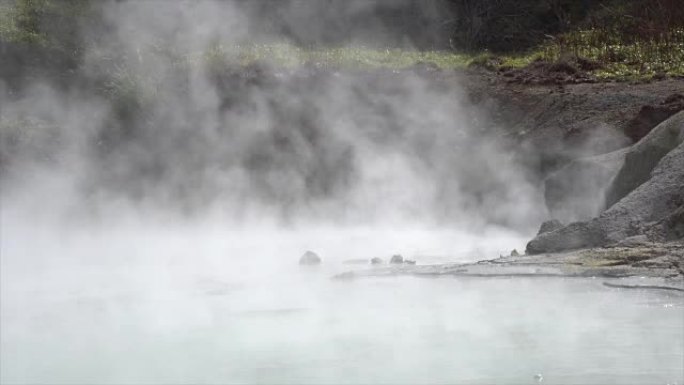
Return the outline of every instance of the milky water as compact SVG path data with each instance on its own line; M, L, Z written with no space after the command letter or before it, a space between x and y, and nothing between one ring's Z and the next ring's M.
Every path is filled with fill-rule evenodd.
M374 228L297 230L204 228L164 229L124 226L107 230L57 231L4 226L2 248L1 379L3 383L520 383L538 383L534 375L541 374L544 383L645 383L684 383L684 297L676 293L605 288L599 279L436 278L392 277L334 281L330 276L349 269L372 267L342 264L346 258L387 257L397 251L422 263L476 259L522 245L520 236L501 230L491 230L488 238L445 229ZM299 267L296 260L305 249L316 250L325 260L319 267Z

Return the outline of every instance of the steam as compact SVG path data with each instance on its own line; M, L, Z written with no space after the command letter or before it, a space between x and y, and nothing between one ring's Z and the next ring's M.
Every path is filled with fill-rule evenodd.
M293 382L298 383L377 382L524 382L540 371L553 380L554 371L565 373L567 382L608 382L616 377L586 377L612 363L603 354L616 339L624 343L617 370L653 364L639 379L677 380L674 362L681 362L682 350L670 343L681 340L680 315L667 298L646 297L648 305L631 300L627 309L614 292L603 292L603 301L589 302L599 282L587 292L583 282L544 282L545 291L527 281L371 280L348 286L329 279L346 259L384 257L398 252L421 263L482 260L520 247L545 214L537 186L512 155L511 147L485 111L470 103L457 74L426 69L372 70L325 68L314 62L297 69L266 61L247 64L240 45L283 42L282 30L294 40L285 43L341 41L382 46L390 36L380 23L357 29L344 22L361 16L373 22L373 12L406 6L404 0L331 2L293 1L158 1L94 2L103 24L83 26L81 33L90 42L72 82L65 83L31 77L20 86L0 84L0 306L2 382ZM310 248L325 259L318 270L297 269L296 258ZM655 340L646 350L633 342L635 325ZM606 337L607 326L623 321L622 315L635 322ZM577 375L572 361L556 362L567 355L575 355L586 370ZM424 3L424 15L436 11L429 1ZM560 340L543 342L538 331Z
M97 94L75 87L65 90L43 81L34 82L20 95L4 93L2 115L4 126L22 126L19 131L37 131L19 146L7 142L13 132L3 132L10 171L3 176L13 182L3 191L5 202L13 202L13 192L21 199L28 193L49 190L46 179L61 185L61 192L45 203L51 212L84 208L88 213L121 212L115 202L129 206L132 211L152 209L194 216L219 215L232 221L268 217L285 224L302 220L358 224L396 221L481 227L494 224L528 232L543 216L537 191L492 128L482 124L488 113L469 104L454 73L423 75L413 70L357 72L311 66L295 69L282 68L273 63L257 63L244 68L232 64L241 61L233 47L246 42L259 20L253 8L237 2L175 2L161 7L155 2L104 3L101 10L108 33L89 30L83 32L95 37L84 57L83 75L97 85ZM344 12L367 12L367 2L350 2ZM48 177L27 178L26 168L46 173ZM304 8L297 1L285 13Z

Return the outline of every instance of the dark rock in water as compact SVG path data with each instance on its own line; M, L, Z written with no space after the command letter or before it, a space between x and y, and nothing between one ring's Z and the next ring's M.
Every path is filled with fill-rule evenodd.
M517 249L513 249L510 254L510 256L515 257L520 256L519 251L518 253Z
M627 149L622 149L613 152L596 156L581 158L574 160L564 167L547 177L544 182L544 193L545 203L552 217L567 223L582 220L587 220L598 215L603 208L605 193L614 177L622 167Z
M393 255L390 260L390 264L400 264L404 262L404 260L402 256L398 254L397 255Z
M615 177L607 191L605 201L605 207L609 208L649 179L653 170L663 157L684 141L684 110L660 124L636 144L630 148L626 155L624 164Z
M655 127L679 111L684 110L684 95L678 94L671 95L658 105L649 105L643 106L636 117L624 128L624 133L635 142L643 138Z
M413 265L417 264L416 263L416 261L412 260L404 260L404 264Z
M539 230L537 234L538 235L545 233L554 231L563 227L563 225L560 221L556 219L551 219L553 220L548 220L542 223Z
M307 251L300 257L299 264L302 265L317 265L321 263L321 258L315 253L311 251Z
M381 258L375 257L370 260L370 263L375 265L378 264L382 264L383 262Z

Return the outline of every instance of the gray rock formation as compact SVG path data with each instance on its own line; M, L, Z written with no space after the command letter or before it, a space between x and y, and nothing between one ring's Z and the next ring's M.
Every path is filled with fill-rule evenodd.
M382 259L377 257L375 257L370 260L370 263L374 265L381 264L383 263Z
M549 232L554 231L563 227L563 225L560 221L556 219L551 219L553 220L548 220L542 223L539 230L537 234L538 235Z
M633 146L629 150L626 154L624 164L612 182L606 193L605 207L609 208L650 178L652 171L664 156L684 141L684 111L681 111L660 124Z
M317 265L321 263L321 258L315 253L311 251L307 251L300 257L299 261L299 265Z
M645 232L650 239L661 241L665 241L680 240L684 239L684 204L680 203L679 207L657 222L649 226L649 227Z
M651 240L667 240L680 239L684 231L684 142L663 157L650 174L650 178L599 216L589 221L576 222L557 230L541 234L528 243L526 252L532 254L609 245L636 235L646 235ZM681 123L684 115L680 113L672 118Z
M547 208L552 217L559 219L566 223L581 220L587 220L599 214L604 206L604 199L605 193L611 181L622 167L627 149L622 149L610 153L577 159L571 162L566 166L551 175L544 181L545 191L544 195Z
M393 255L390 260L390 264L402 264L404 261L403 257L401 255L397 254L395 255Z

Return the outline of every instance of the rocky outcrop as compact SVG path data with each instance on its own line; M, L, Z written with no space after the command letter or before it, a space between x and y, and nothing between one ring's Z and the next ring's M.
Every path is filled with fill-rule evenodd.
M542 223L538 232L537 235L549 232L554 231L563 227L563 225L560 221L556 219L551 219L553 220L548 220Z
M680 238L684 227L683 219L684 195L684 143L680 143L678 147L668 153L653 170L649 179L599 216L589 221L576 222L557 230L541 234L528 243L526 250L528 254L534 254L609 245L636 235L645 235L650 239L667 240ZM677 119L683 119L684 115L680 112Z
M625 157L624 164L615 177L606 193L605 207L610 207L650 178L651 172L665 155L684 141L684 110L660 124L636 144L630 148Z
M321 258L315 253L311 251L307 251L300 257L299 261L299 265L317 265L321 263Z
M684 95L680 94L672 94L661 103L657 105L647 105L642 107L635 118L625 127L624 131L626 136L636 142L647 135L653 128L679 111L684 110Z
M393 255L390 260L390 264L402 264L404 261L403 257L401 255L397 254L398 255Z
M677 209L657 223L652 226L647 232L652 239L657 239L666 241L680 239L684 239L684 205L680 205Z
M586 222L576 222L557 230L540 234L527 244L526 251L527 254L535 254L594 247L605 243L606 234L596 220Z
M622 149L606 154L582 158L572 161L568 165L551 175L544 181L545 191L544 195L546 205L551 217L559 219L566 223L581 220L587 220L599 214L604 205L604 198L606 190L609 186L611 181L622 167L627 149Z

